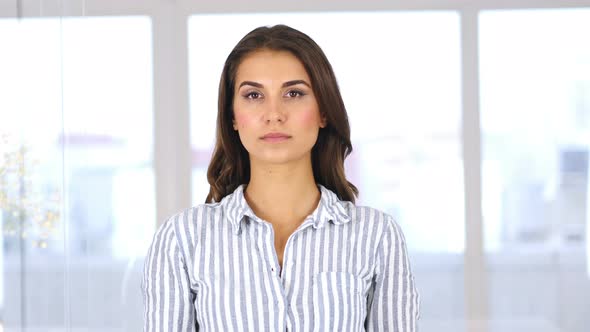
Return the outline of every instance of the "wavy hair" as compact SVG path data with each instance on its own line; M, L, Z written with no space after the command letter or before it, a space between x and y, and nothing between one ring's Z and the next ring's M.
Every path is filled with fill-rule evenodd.
M237 70L244 57L258 50L267 49L277 51L288 51L300 60L310 77L313 92L316 97L321 115L326 118L327 125L319 130L318 138L311 152L313 174L316 182L331 190L342 200L354 202L359 190L345 178L344 161L352 151L352 145L350 139L350 127L347 114L331 64L319 46L306 34L285 25L276 25L271 27L260 27L253 30L241 39L231 52L225 62L219 85L217 126L216 131L216 142L207 173L210 190L205 203L219 202L222 198L231 193L241 184L247 184L250 180L250 167L249 154L241 142L238 133L233 129L232 122L234 117L233 106Z

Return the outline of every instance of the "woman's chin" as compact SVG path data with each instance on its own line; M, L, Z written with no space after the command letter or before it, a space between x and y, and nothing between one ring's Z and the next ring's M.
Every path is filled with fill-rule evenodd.
M264 155L265 156L260 156L255 159L256 164L263 165L269 165L276 166L294 164L301 162L304 157L302 156L295 156L290 153L279 153L279 151L273 151L273 153L269 153Z

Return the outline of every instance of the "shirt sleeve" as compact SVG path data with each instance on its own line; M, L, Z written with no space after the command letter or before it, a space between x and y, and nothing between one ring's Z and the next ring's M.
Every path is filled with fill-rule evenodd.
M179 331L198 331L194 313L194 294L191 290L187 268L175 234L174 221L172 217L158 229L149 248L144 265L144 275L141 283L144 303L144 332Z
M373 293L368 302L366 325L368 331L416 332L420 306L420 298L414 283L414 278L411 272L404 236L398 224L394 220L389 220L386 227L377 251L375 274L375 281Z

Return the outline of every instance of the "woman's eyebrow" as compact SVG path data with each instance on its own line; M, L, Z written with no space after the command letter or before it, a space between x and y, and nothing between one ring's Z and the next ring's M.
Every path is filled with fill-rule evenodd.
M306 85L307 87L311 88L311 87L306 81L302 80L290 80L292 81L288 81L284 83L283 82L282 88L287 87L295 85L300 84Z
M263 85L259 83L251 81L244 81L239 85L238 89L245 85L250 85L259 88L263 88Z
M306 85L307 87L311 88L310 84L303 80L293 80L283 83L282 86L283 88L295 85L300 84ZM238 89L245 85L248 85L259 88L265 87L261 84L256 82L250 81L244 81L242 82L241 82L238 88Z

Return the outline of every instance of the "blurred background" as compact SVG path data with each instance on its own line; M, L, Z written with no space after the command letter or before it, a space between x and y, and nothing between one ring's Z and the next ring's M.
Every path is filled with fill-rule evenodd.
M354 151L346 162L347 177L360 188L359 204L373 206L394 215L405 232L413 270L422 300L420 331L487 331L585 332L590 324L590 178L590 1L529 0L507 1L418 0L413 2L365 0L277 2L268 0L203 2L184 0L0 0L0 319L0 331L141 331L143 308L140 286L144 255L158 225L177 211L204 202L208 189L206 171L214 141L218 82L225 58L240 38L255 27L283 23L306 32L322 47L334 67L351 122Z

